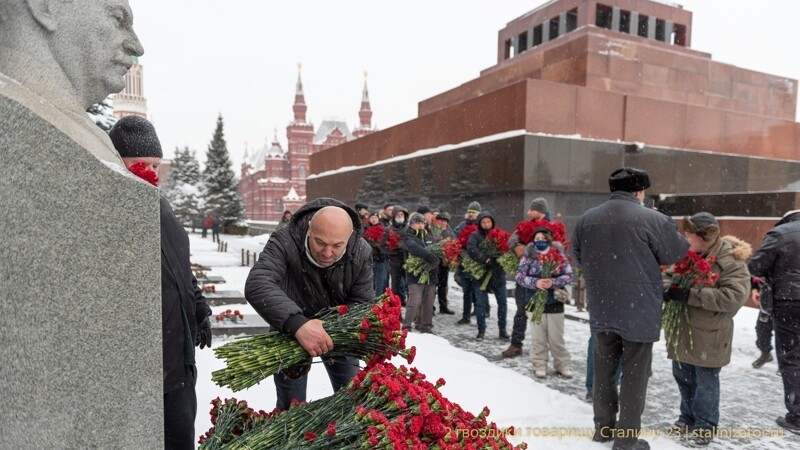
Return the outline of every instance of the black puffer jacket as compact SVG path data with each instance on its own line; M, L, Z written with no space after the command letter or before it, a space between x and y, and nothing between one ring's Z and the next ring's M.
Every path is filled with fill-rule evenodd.
M405 261L405 254L402 243L409 220L409 214L407 209L402 206L398 205L394 207L393 216L392 226L386 228L383 240L384 251L389 257L390 266L399 267L403 265ZM394 232L400 237L400 244L396 249L392 250L388 249L388 244L389 232ZM398 224L396 218L400 215L404 215L404 221L402 224Z
M489 211L482 211L477 218L478 230L470 235L467 246L467 253L472 259L481 264L487 264L486 261L489 257L480 251L479 245L485 240L489 232L492 229L496 227L495 219ZM501 265L496 260L492 259L488 266L492 272L494 277L504 277L504 272ZM490 218L492 221L492 228L488 230L484 230L479 226L483 218Z
M433 237L424 229L418 231L408 227L404 236L404 246L407 254L422 258L426 263L426 268L430 274L430 281L425 284L436 285L438 280L437 275L440 259L425 247L433 244ZM407 271L407 279L409 284L419 284L419 278Z
M800 300L800 211L790 214L777 223L775 227L768 232L758 249L749 261L748 266L750 273L754 276L767 279L771 285L774 299L779 300Z
M162 197L160 203L161 230L162 292L162 330L164 394L184 387L186 382L186 372L184 366L188 363L193 364L194 356L194 347L198 340L197 325L210 315L211 311L191 269L188 235L175 216L168 202ZM187 332L184 327L182 307L189 325L188 336L191 342L187 342Z
M326 198L312 200L296 212L288 226L271 235L258 261L251 270L245 286L245 297L255 310L262 317L274 328L292 335L315 314L321 309L332 306L373 301L374 296L371 246L358 234L362 223L356 212L338 200ZM348 241L345 253L339 261L326 268L321 268L312 263L306 253L306 238L309 222L314 213L326 206L336 206L346 210L352 219L354 232Z

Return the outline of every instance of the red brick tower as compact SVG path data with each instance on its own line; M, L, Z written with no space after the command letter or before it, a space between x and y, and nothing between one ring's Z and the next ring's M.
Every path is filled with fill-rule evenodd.
M301 66L298 64L298 76L296 88L295 99L293 107L294 115L294 121L290 123L287 128L289 171L288 177L291 183L300 197L305 197L306 193L305 180L309 173L309 157L312 151L312 147L314 135L313 125L306 122L306 114L307 108L305 101L300 71Z
M356 139L367 135L373 133L371 122L372 114L369 97L367 82L367 72L364 73L365 78L359 114L360 123L358 127L354 130L353 135Z

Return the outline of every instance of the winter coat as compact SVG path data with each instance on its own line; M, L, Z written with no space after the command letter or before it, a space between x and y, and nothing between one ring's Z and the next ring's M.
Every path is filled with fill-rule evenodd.
M433 238L425 229L417 231L409 227L406 230L403 241L405 250L408 255L416 256L422 258L426 263L426 268L430 274L430 281L426 284L431 285L436 285L438 280L437 275L440 259L433 253L426 249L426 247L433 244ZM418 277L407 271L406 275L408 284L420 284Z
M734 328L733 318L749 297L750 289L750 274L745 263L752 253L751 245L730 235L719 239L708 251L701 255L704 259L710 256L716 257L716 262L712 264L712 271L719 275L715 285L691 288L688 303L688 325L691 330L692 340L691 349L685 320L679 321L677 360L700 367L716 368L728 365L730 361ZM675 348L671 345L667 345L667 352L670 359L676 360ZM665 270L665 285L669 286L672 268Z
M250 272L245 285L245 297L259 315L267 321L274 329L292 335L321 309L337 305L370 302L374 297L371 245L358 235L360 220L355 211L337 200L328 198L318 198L300 208L293 217L288 226L272 234L258 260ZM312 263L306 249L309 222L314 213L326 206L336 206L345 210L351 217L354 231L347 242L345 252L341 259L329 267L321 268Z
M220 230L221 222L221 221L218 215L217 217L214 218L212 224L212 230L213 232L217 232Z
M612 332L629 341L647 343L658 341L660 336L663 294L662 277L660 266L674 264L687 254L690 245L678 232L675 222L666 215L642 206L632 193L621 191L614 191L606 202L585 212L578 220L572 241L572 250L575 262L582 268L587 290L591 329L592 333Z
M395 267L402 267L405 261L405 253L403 249L403 240L410 216L407 209L399 205L394 208L392 225L386 228L383 239L384 252L388 255L390 266ZM396 233L400 239L398 247L391 251L388 246L389 233L390 231ZM404 223L398 224L394 218L401 214L405 217Z
M521 258L516 275L516 280L517 284L526 290L526 302L530 300L537 289L536 283L541 277L542 266L538 258L538 253L533 244L528 244L525 249L525 255ZM553 280L553 286L547 290L547 299L545 305L545 313L564 313L564 304L557 300L554 295L555 289L564 289L571 281L573 275L572 266L566 261L558 266L550 278ZM550 252L556 252L563 253L555 247L551 247Z
M489 211L484 211L479 214L477 221L479 229L472 233L469 238L466 251L469 257L478 263L486 265L492 273L492 282L495 283L500 279L505 279L505 273L501 265L493 258L487 265L486 261L490 258L482 252L479 247L481 243L485 240L489 232L496 227L496 222ZM481 229L479 225L482 219L487 217L492 219L492 228L488 230Z
M191 269L189 239L184 227L180 224L167 200L162 197L160 201L162 310L162 330L164 394L183 388L186 382L185 365L194 365L194 347L198 341L197 329L199 324L212 313ZM189 326L187 331L184 325L184 313Z
M777 223L775 227L769 231L748 264L749 269L752 275L767 280L772 287L772 297L776 300L800 300L800 211L787 216Z
M211 216L207 216L203 222L203 228L208 229L212 228L212 227L214 223L214 218Z

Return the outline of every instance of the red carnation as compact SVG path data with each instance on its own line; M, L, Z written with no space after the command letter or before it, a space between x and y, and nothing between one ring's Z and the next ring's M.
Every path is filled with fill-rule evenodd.
M338 306L337 310L340 315L343 315L347 313L349 309L350 308L346 305L341 305L339 306Z
M317 438L316 434L315 434L312 432L307 432L305 436L305 440L307 441L311 441Z
M461 245L461 248L465 249L468 243L469 237L472 233L478 230L478 227L475 225L466 225L464 229L459 233L458 240Z
M368 227L364 233L364 237L372 246L379 245L382 239L384 232L385 228L379 225Z

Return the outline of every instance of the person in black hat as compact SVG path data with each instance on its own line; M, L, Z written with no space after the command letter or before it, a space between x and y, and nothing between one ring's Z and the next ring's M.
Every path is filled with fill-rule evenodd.
M613 172L609 178L610 197L608 201L587 211L578 219L572 241L573 260L583 271L586 283L591 331L596 338L593 396L595 434L593 440L602 442L614 440L614 450L646 450L650 447L646 441L637 439L641 426L641 415L644 409L653 345L660 337L663 296L661 265L674 264L687 254L689 243L678 233L677 224L669 217L641 205L650 182L647 172L634 168L623 168ZM615 386L615 374L620 360L622 364L622 384L618 395Z
M366 219L368 215L368 209L369 209L367 205L362 203L356 203L355 205L355 209L359 216L362 220L362 225L366 225Z
M425 228L426 224L423 214L415 213L411 217L403 237L404 247L407 254L421 258L425 263L425 270L429 273L430 281L421 285L419 277L409 272L405 272L408 285L408 293L405 317L402 324L403 329L410 330L412 323L416 323L416 331L423 333L432 333L433 324L432 320L438 268L441 260L426 247L433 245L433 238Z
M161 234L163 362L165 449L194 449L194 425L197 409L195 386L197 379L194 346L211 347L211 327L209 318L211 311L191 269L188 235L175 216L168 202L162 196L160 200L161 220ZM137 116L126 116L118 121L108 133L127 168L142 162L155 173L162 158L161 146L151 122Z

